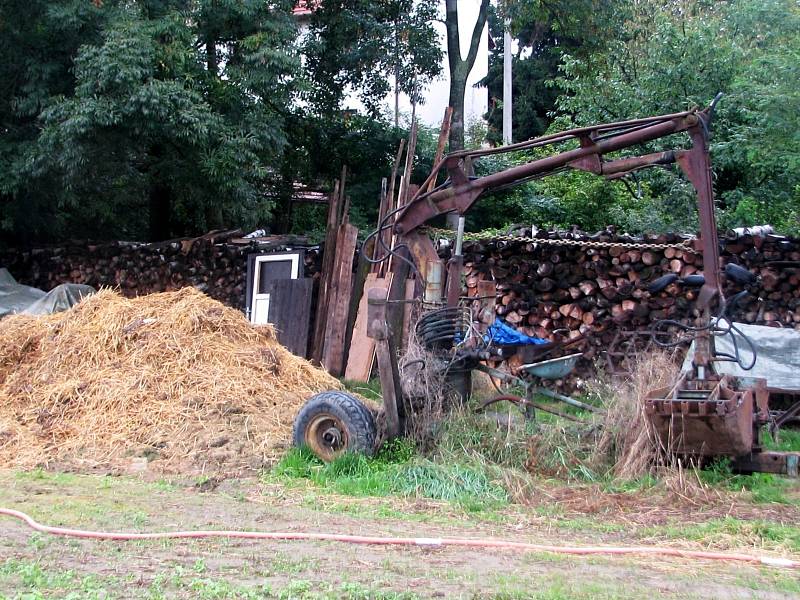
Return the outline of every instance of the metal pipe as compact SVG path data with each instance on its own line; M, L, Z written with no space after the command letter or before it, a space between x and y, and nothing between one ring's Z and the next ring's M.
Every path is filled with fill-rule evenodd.
M598 156L689 129L697 125L700 118L692 113L684 117L656 123L643 129L625 133L558 154L472 180L467 180L461 184L418 197L408 205L398 217L394 228L397 235L410 231L437 215L453 211L457 211L463 214L477 199L480 194L488 189L515 182L534 175L550 172L585 157ZM424 203L416 202L425 199ZM453 155L448 159L452 161Z
M458 256L462 256L462 248L464 235L465 219L465 215L460 215L458 220L458 224L455 249L454 255Z
M606 412L596 407L557 393L542 387L537 387L533 388L533 392L552 398L573 406L599 414L603 414Z

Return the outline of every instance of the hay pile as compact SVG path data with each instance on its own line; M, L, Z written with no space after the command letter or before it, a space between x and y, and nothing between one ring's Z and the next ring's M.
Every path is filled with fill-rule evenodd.
M162 472L207 473L232 473L260 467L290 442L293 416L309 396L321 390L340 387L337 380L280 346L271 327L252 327L241 314L189 287L177 291L127 299L108 289L86 299L70 311L44 317L13 316L0 321L0 467L26 468L38 465L91 469L124 468L150 460L149 468Z
M668 386L678 378L679 368L674 353L654 349L640 356L633 367L629 378L616 388L611 401L607 402L607 412L604 419L602 434L594 453L594 460L603 458L610 459L615 477L630 480L640 478L666 465L667 455L659 437L653 429L645 413L645 397L650 390Z

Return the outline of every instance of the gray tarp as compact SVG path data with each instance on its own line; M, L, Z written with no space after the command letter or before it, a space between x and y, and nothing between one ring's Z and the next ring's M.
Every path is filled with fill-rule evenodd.
M757 377L766 379L768 387L796 391L800 391L800 332L790 328L779 328L736 323L735 325L753 342L757 351L757 359L754 368L749 371L744 371L735 362L716 362L715 366L718 372L743 377ZM715 346L717 351L730 354L734 353L732 341L730 335L715 337ZM737 335L737 342L743 362L747 365L752 359L752 355L746 343ZM690 369L694 350L693 342L683 364L684 371Z
M0 318L9 314L20 313L35 315L50 314L69 309L80 301L84 297L92 294L96 291L91 286L76 284L61 284L49 292L45 292L36 288L19 284L5 268L0 268Z

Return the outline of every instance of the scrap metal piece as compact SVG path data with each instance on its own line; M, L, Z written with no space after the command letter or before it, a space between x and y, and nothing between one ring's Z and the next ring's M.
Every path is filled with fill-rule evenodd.
M756 472L771 473L797 478L800 474L800 453L796 452L782 452L766 451L764 452L755 452L746 456L740 457L732 462L731 467L734 472L747 474Z
M738 457L748 455L758 444L758 430L769 418L767 403L768 396L765 379L749 380L746 386L735 377L729 375L713 376L703 380L693 378L685 372L674 386L651 391L646 397L645 411L664 448L673 454L704 457L719 456Z

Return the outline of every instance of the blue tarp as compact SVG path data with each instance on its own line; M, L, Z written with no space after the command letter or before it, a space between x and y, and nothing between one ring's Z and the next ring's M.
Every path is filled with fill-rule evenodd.
M496 318L494 322L489 328L484 338L485 341L503 345L539 345L549 343L549 340L526 335L514 329L499 318Z

